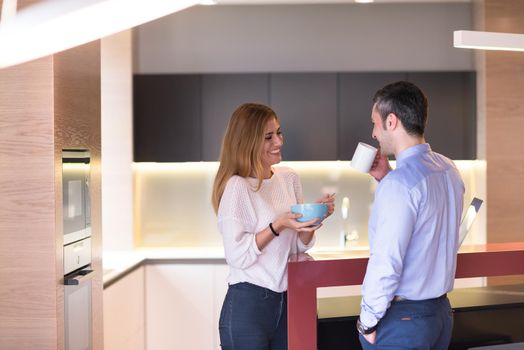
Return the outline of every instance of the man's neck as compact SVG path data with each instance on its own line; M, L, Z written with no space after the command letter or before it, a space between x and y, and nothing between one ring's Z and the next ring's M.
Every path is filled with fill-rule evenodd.
M424 137L418 137L420 136L414 137L410 136L408 137L402 138L397 144L395 148L395 157L398 157L399 154L405 150L414 146L425 143L426 142Z

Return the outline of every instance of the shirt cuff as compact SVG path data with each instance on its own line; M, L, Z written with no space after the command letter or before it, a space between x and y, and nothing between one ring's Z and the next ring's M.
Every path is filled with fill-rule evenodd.
M304 252L313 247L315 243L316 239L316 235L314 234L311 240L307 245L303 243L299 236L297 238L298 242L297 244L299 252Z
M375 326L378 322L379 321L374 315L370 313L365 311L366 310L361 310L360 317L360 321L366 328L370 328Z

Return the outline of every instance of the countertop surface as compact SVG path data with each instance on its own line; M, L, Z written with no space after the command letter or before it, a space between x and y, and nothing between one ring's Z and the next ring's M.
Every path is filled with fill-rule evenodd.
M145 261L153 261L157 263L207 263L225 263L224 251L222 247L181 247L177 248L138 248L133 250L123 251L103 251L103 283L106 285L126 274L134 269ZM342 249L338 247L314 247L305 254L301 254L294 256L289 260L293 262L335 260L346 259L366 258L369 257L369 250L365 248L351 249ZM524 249L524 243L519 242L510 245L504 244L493 244L473 246L463 246L458 253L478 252L500 250Z
M490 308L496 307L500 308L517 305L515 304L524 305L524 285L510 285L506 286L492 286L469 288L462 288L454 289L448 296L453 309L457 312ZM349 296L345 297L322 298L317 300L318 314L318 319L345 318L357 318L360 312L360 306L361 296Z
M103 256L103 261L104 273L103 280L105 285L129 272L141 264L145 261L154 261L159 263L172 261L174 263L183 261L186 262L193 261L196 263L209 261L214 262L225 259L223 247L206 247L202 248L188 247L180 247L178 248L137 248L132 250L112 251L104 251ZM350 250L344 250L337 247L315 247L308 252L311 255L307 255L310 259L315 260L343 258L362 256L369 256L368 249Z
M223 248L162 248L138 249L123 251L103 251L103 280L104 286L108 285L139 266L145 261L153 261L160 262L165 261L166 263L173 262L204 262L208 260L211 262L224 259L224 253Z
M368 258L369 256L369 251L367 248L351 249L341 249L334 247L333 248L327 247L321 247L317 248L314 248L307 252L295 255L290 258L290 262L299 262L314 261L333 260ZM472 245L465 245L460 248L458 254L473 253L498 252L504 252L520 250L524 250L524 242L511 242L509 243L495 243Z
M142 264L146 261L153 261L157 263L170 263L185 262L204 263L207 261L216 263L221 260L225 263L224 251L222 247L180 247L176 248L137 248L132 250L114 251L103 251L103 282L105 287ZM342 249L338 247L313 247L309 252L308 258L313 260L334 259L368 256L369 254L368 249Z

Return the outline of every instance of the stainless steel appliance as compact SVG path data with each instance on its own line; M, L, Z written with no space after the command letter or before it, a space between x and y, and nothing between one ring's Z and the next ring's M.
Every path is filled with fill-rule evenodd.
M91 218L89 188L90 162L90 153L85 150L64 150L62 154L62 160L63 170L62 174L63 180L63 217L64 245L74 242L87 237L91 237Z
M91 221L89 181L90 177L90 153L86 150L64 150L62 156L63 206L64 260L64 300L65 350L92 350L92 297L92 284L91 279L95 272L91 268Z

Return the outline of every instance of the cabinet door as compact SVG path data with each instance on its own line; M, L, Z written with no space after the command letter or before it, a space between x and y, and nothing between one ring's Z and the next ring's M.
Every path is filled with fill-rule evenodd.
M219 324L215 323L214 309L214 270L213 265L203 264L171 264L169 265L147 265L146 270L146 299L147 349L162 350L209 350L214 349L214 337Z
M268 104L269 94L269 74L207 74L202 76L202 153L204 161L218 161L223 136L232 113L236 107L243 103L250 102L255 102Z
M104 350L144 350L145 344L145 299L144 268L141 267L104 289L103 297L104 321Z
M201 90L201 79L199 75L134 75L133 109L134 115L134 160L139 162L201 161L201 155Z
M296 74L270 74L270 103L279 117L284 137L283 160L337 160L337 132L336 73L313 73Z
M476 159L476 107L475 72L421 72L421 73L408 73L408 79L421 88L428 98L428 121L426 131L426 140L431 146L433 150L453 159Z
M373 104L372 99L377 90L389 83L406 79L406 75L402 73L340 73L339 78L338 98L339 122L338 135L339 155L338 159L343 160L350 160L356 148L358 142L364 142L372 145L377 146L377 142L371 136L372 132L371 113Z

